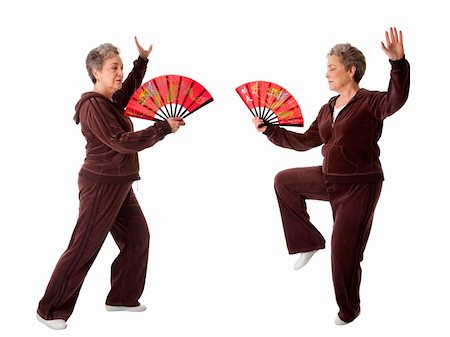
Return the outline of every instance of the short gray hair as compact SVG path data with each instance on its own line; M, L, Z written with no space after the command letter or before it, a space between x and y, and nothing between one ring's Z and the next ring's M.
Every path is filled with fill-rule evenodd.
M365 73L366 67L365 57L361 51L355 47L348 43L344 44L336 44L329 52L327 56L335 55L339 57L345 68L345 69L349 69L353 64L356 69L354 79L358 84Z
M120 55L120 50L116 47L110 43L105 43L91 50L87 56L86 61L86 68L89 76L94 84L96 83L96 79L93 73L92 69L100 70L102 69L105 61L106 60L116 55Z

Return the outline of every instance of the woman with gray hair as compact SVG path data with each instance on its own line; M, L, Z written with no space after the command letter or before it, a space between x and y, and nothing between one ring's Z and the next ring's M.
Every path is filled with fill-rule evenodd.
M387 92L371 91L359 87L359 83L366 69L365 56L356 48L348 44L338 44L331 49L328 56L326 77L330 88L338 94L322 106L316 119L305 133L298 133L275 126L262 126L262 121L257 118L253 119L256 129L267 136L270 141L279 146L299 151L304 151L322 145L323 162L322 166L303 168L294 168L279 172L275 178L274 186L279 205L288 250L289 254L300 254L293 269L301 269L317 251L325 247L325 239L311 222L307 210L305 200L309 199L329 201L331 204L334 223L331 244L332 275L339 312L335 319L336 325L344 325L354 320L360 313L360 295L361 269L360 265L369 235L376 205L381 192L383 177L382 167L379 159L380 151L377 143L381 135L384 119L399 110L407 100L410 86L410 68L404 54L402 32L397 32L396 28L392 28L385 33L386 43L381 43L382 49L389 58L391 65L391 76Z
M130 118L124 115L124 110L133 93L142 84L152 46L146 50L142 48L135 37L139 56L127 78L123 82L123 67L118 48L109 43L103 44L90 51L86 59L86 68L94 86L92 91L83 94L76 106L74 119L77 124L81 124L81 130L86 140L86 156L79 173L79 217L67 249L60 258L55 268L43 297L38 304L37 319L52 329L63 329L67 326L66 322L72 313L84 280L106 237L110 232L120 251L111 268L111 288L106 299L106 310L140 312L147 308L138 301L144 289L150 237L146 221L132 188L133 181L140 179L139 174L138 152L152 146L169 134L177 131L185 123L180 117L158 122L142 131L134 131Z

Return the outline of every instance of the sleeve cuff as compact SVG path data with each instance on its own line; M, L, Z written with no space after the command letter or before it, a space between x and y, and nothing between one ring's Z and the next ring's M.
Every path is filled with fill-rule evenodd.
M134 65L138 67L146 68L147 65L149 60L147 59L145 59L140 56L134 61Z
M391 60L389 59L390 64L391 62L392 69L399 69L405 67L408 63L408 62L404 56L402 59L396 60Z
M268 137L274 132L275 128L275 126L273 126L269 125L263 133L265 135Z
M172 131L170 125L167 121L168 120L163 120L165 121L160 121L155 123L155 125L156 125L163 131L164 135L170 134Z

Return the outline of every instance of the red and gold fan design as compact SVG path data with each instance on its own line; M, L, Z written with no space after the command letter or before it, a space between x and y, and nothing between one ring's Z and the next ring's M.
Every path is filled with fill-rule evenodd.
M167 119L171 117L178 117L185 118L200 108L213 101L213 99L209 92L200 84L194 80L185 76L175 75L163 75L150 80L139 87L132 96L125 110L125 115L145 119L159 121Z
M303 126L304 122L301 110L295 98L285 89L279 85L268 81L252 81L244 84L236 88L238 94L254 116L263 120L263 125Z

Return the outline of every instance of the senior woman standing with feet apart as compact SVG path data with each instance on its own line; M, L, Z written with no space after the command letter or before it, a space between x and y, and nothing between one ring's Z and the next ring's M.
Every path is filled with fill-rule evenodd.
M339 309L335 324L344 325L354 320L360 314L360 299L359 292L361 277L360 263L367 243L375 209L382 187L383 173L379 157L380 152L377 143L381 135L384 119L399 110L408 98L410 79L410 68L404 54L402 32L392 28L385 35L386 43L381 42L381 47L388 57L391 64L390 80L387 92L371 91L359 87L359 83L366 69L365 57L358 49L348 44L339 44L333 47L328 55L326 76L330 89L338 94L322 106L316 119L305 133L298 133L274 126L261 126L262 120L253 118L257 130L264 133L270 141L279 146L299 151L305 151L321 145L324 158L322 166L305 168L293 168L278 173L275 179L275 190L278 201L289 254L300 254L294 268L301 269L317 251L325 247L325 239L309 220L305 200L310 199L330 201L334 222L331 244L332 272L336 299Z
M66 322L72 313L83 282L108 233L112 235L120 251L111 268L111 288L106 299L106 311L143 311L147 308L138 302L143 291L146 275L149 244L149 233L146 221L132 189L132 182L139 179L138 152L153 145L164 138L167 134L176 132L184 122L181 118L170 118L140 131L134 131L130 118L124 116L124 109L133 93L142 84L152 46L146 51L135 38L139 56L127 78L123 82L123 66L118 48L108 43L103 44L89 52L86 61L88 74L94 84L93 90L83 94L76 106L75 122L81 124L81 130L86 140L86 157L79 173L79 217L67 249L60 258L51 277L44 295L38 304L37 315L38 320L53 329L66 329Z

